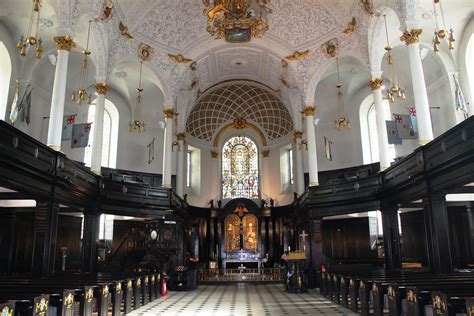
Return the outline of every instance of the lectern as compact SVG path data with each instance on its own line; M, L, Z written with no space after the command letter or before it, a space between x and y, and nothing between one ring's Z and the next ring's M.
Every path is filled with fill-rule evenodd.
M307 276L304 269L306 259L306 254L303 252L290 252L287 257L287 261L286 266L287 266L286 277L286 287L289 293L298 293L307 291Z

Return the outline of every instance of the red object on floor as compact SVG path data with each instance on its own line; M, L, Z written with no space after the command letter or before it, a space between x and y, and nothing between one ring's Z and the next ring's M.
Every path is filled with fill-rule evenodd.
M166 296L167 294L167 289L166 280L167 279L163 278L162 285L162 296Z
M326 270L324 263L322 266L322 271L323 273L327 271Z

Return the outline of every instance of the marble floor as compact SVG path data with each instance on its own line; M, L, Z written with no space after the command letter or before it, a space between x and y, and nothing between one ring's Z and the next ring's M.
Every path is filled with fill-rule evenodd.
M230 284L228 285L200 285L197 290L189 292L169 292L167 296L146 305L130 314L139 316L158 315L233 315L237 316L242 315L246 316L275 315L358 315L326 299L319 295L318 290L311 290L307 293L299 294L290 294L283 291L283 285L267 284Z

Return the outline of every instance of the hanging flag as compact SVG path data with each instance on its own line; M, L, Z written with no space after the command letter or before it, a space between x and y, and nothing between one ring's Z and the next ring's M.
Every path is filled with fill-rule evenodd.
M327 160L331 161L333 160L332 155L332 141L331 141L325 137L324 136L325 150L325 155Z
M467 103L465 99L460 85L457 77L456 74L453 74L453 77L455 85L455 95L456 109L463 112L465 118L468 118Z
M386 121L386 125L388 138L388 143L391 144L402 144L402 140L399 136L397 128L397 122L395 121Z
M14 98L12 102L10 113L10 117L9 117L12 124L15 123L18 118L19 110L18 105L19 107L19 82L20 81L16 80L16 88Z
M412 107L408 108L408 109L410 117L414 132L417 134L418 133L417 118L416 113L416 109L415 107Z
M32 90L30 84L28 84L22 97L20 103L19 101L18 109L21 123L22 122L26 122L28 126L30 122L31 101L31 94Z
M73 125L72 133L72 137L71 148L76 148L87 147L89 140L89 136L91 128L91 123L86 123L82 124L77 124Z
M394 114L395 121L397 125L398 134L400 138L405 139L416 139L417 137L413 127L412 120L410 115L400 114Z
M62 137L62 141L67 140L71 140L72 138L73 127L77 114L73 114L75 115L65 115L63 118L63 124Z
M416 109L415 107L411 107L407 110L409 110L409 115L411 116L415 116L416 118Z

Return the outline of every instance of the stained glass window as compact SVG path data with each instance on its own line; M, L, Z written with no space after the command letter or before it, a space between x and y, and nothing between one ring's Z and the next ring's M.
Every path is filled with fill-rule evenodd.
M256 145L250 138L238 136L230 139L224 144L222 151L222 192L223 198L240 198L259 199L259 179L258 156L258 150Z

